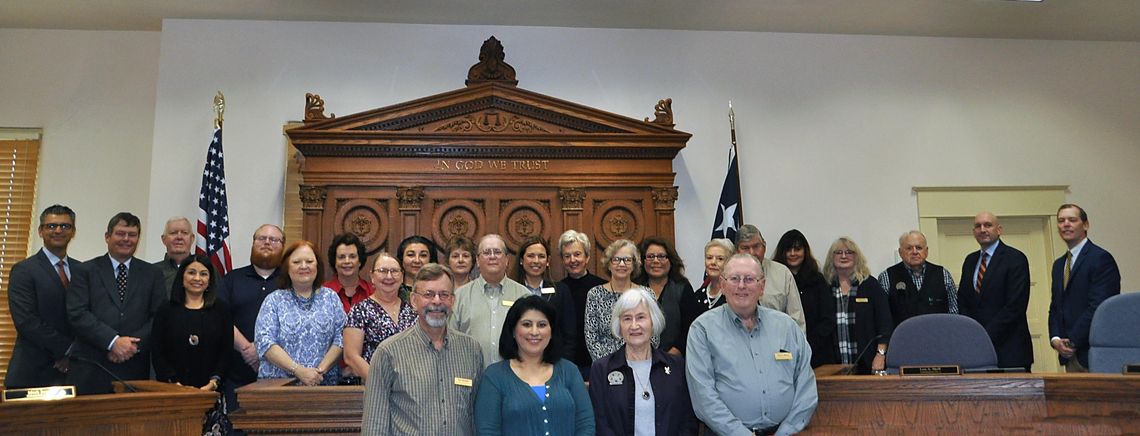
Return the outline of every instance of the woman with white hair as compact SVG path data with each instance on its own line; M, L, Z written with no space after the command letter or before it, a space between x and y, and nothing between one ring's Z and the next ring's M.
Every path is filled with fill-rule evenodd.
M719 276L727 261L735 251L735 246L730 240L717 238L710 241L704 246L704 270L705 280L703 286L696 290L683 295L680 301L680 310L682 329L687 332L689 327L696 318L708 311L724 304L726 300L721 293Z
M591 369L591 382L588 389L595 413L597 435L696 435L697 423L693 410L686 381L684 361L682 357L664 352L652 346L652 338L659 336L665 327L664 315L651 292L644 288L636 288L623 293L614 304L611 312L610 333L625 342L618 350L595 361Z

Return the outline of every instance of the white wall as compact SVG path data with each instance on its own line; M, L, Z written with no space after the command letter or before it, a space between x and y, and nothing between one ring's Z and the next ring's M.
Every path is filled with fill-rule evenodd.
M322 94L328 112L345 115L461 87L482 41L492 34L502 40L523 88L634 117L649 116L657 99L673 97L677 128L695 134L674 164L680 189L677 218L678 233L678 244L694 279L701 274L700 250L708 235L722 178L728 135L725 104L732 99L736 110L743 174L746 220L758 224L772 245L791 226L803 230L819 253L838 235L850 235L867 251L876 272L893 262L897 234L918 226L912 186L1071 185L1069 200L1084 205L1092 217L1092 238L1115 254L1124 272L1124 289L1140 289L1140 236L1131 226L1138 214L1140 143L1140 43L1120 43L560 28L167 20L162 34L155 102L149 198L135 198L136 209L147 209L147 236L158 235L165 217L177 214L192 216L212 117L211 98L218 89L227 95L226 146L235 265L247 263L249 234L261 222L280 222L283 158L282 123L302 117L304 92ZM163 251L156 236L144 240L149 258ZM74 199L99 195L88 186Z
M114 32L0 29L0 94L5 101L0 106L0 127L42 128L43 134L38 180L36 214L45 207L57 203L69 206L77 212L77 234L68 254L83 260L107 252L103 236L107 221L118 211L131 211L147 222L147 199L149 188L160 36L159 32ZM42 245L37 236L30 250L38 250Z

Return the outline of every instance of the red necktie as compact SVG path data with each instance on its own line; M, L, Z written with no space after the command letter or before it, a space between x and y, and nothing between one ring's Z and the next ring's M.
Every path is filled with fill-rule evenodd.
M975 287L977 293L981 293L983 278L986 270L988 253L983 251L981 254L981 261L979 265Z
M69 280L65 268L65 264L63 260L61 260L56 264L59 276L64 288L67 288L69 285Z

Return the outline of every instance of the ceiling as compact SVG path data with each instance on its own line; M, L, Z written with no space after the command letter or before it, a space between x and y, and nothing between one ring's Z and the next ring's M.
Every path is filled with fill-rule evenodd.
M0 6L0 28L82 29L87 30L161 30L163 18L355 22L667 29L848 34L1113 41L1140 41L1140 0L1046 0L1039 2L1000 0L472 0L40 0L4 0Z

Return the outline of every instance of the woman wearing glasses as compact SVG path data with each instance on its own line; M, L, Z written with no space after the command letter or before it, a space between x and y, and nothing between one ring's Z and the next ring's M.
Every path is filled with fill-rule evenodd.
M615 351L623 345L622 340L610 335L610 323L612 307L622 293L634 288L645 288L631 281L641 271L641 258L634 243L625 239L620 239L610 244L603 253L603 264L608 266L610 277L610 281L592 288L587 294L584 327L584 333L587 350L594 361ZM658 343L659 338L653 341Z
M366 379L369 372L369 364L372 354L383 340L415 325L419 315L409 302L400 299L399 290L403 280L402 273L398 260L384 251L377 256L371 275L372 286L375 290L369 298L353 306L348 315L348 321L343 331L345 363L352 369L352 373Z
M581 376L575 364L562 358L561 343L557 328L558 318L553 306L540 297L531 295L515 301L507 313L498 342L498 352L502 359L488 367L482 375L475 398L474 420L477 435L526 435L591 436L595 434L595 422L592 405Z
M840 237L831 246L824 261L823 276L831 291L821 299L821 314L828 317L828 322L822 323L818 335L822 345L817 349L813 348L813 365L838 363L855 365L858 372L865 373L885 370L885 353L893 325L886 295L869 269L864 256L857 245L849 237Z
M664 328L660 334L660 349L671 354L680 355L684 349L688 326L682 324L680 312L680 301L682 296L693 294L693 289L684 275L684 263L672 246L662 238L650 237L643 240L639 246L639 250L644 262L641 274L637 281L652 291L664 317Z

